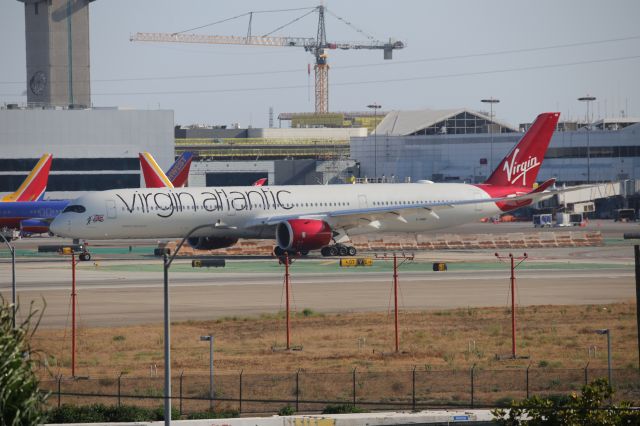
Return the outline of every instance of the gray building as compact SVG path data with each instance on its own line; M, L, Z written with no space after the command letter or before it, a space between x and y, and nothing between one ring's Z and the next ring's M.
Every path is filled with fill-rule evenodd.
M488 177L493 168L511 149L524 134L515 132L512 127L504 125L495 126L477 125L478 121L489 118L480 113L464 110L445 110L439 115L432 111L421 116L420 112L410 112L408 119L400 112L386 117L377 129L377 133L364 138L351 138L351 158L360 163L361 176L373 177L377 176L394 177L398 181L425 179L440 182L481 182ZM631 119L625 119L625 126L593 126L590 132L583 127L577 130L555 132L552 139L539 175L539 180L555 177L561 182L569 184L592 182L604 182L631 179L640 179L640 124L630 124ZM460 124L451 122L451 117L456 117ZM453 125L457 130L451 131ZM609 123L615 120L604 120Z
M34 106L61 106L78 105L87 106L91 105L90 86L89 19L89 3L94 0L17 0L24 3L25 11L26 62L27 100L28 104Z
M0 143L3 153L0 163L0 194L4 195L15 190L44 153L53 153L53 158L46 199L75 198L86 191L120 188L136 188L141 186L140 167L138 157L139 152L147 151L152 153L161 167L166 170L174 160L174 141L173 137L174 115L171 110L141 110L99 109L67 110L61 109L4 109L0 110Z

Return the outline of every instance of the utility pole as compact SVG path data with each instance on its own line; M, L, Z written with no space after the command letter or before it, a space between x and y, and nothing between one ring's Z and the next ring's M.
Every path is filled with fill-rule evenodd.
M490 124L489 126L491 138L490 145L489 170L490 175L493 171L493 167L492 163L493 155L493 121L494 123L493 116L493 105L501 100L492 97L480 100L483 103L490 103Z
M583 97L578 98L578 101L582 102L586 102L587 114L586 118L587 144L587 183L591 183L590 172L590 141L591 121L589 113L589 108L590 102L596 100L596 97L588 95Z
M515 300L516 284L515 269L523 262L528 258L527 254L525 253L520 257L514 257L513 254L509 253L508 257L510 261L510 273L511 295L511 309L512 341L512 350L511 355L512 359L517 359L516 346L516 309ZM505 257L495 253L495 255L498 259L502 261ZM516 265L515 263L516 259L520 261Z
M373 128L374 135L374 176L377 183L377 176L378 178L377 169L377 110L381 108L381 105L375 102L366 106L369 108L374 110L374 130Z

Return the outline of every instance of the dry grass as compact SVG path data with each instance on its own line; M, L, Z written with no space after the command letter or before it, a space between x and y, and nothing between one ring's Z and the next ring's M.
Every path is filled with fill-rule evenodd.
M320 315L308 312L306 316L301 313L292 320L292 344L304 346L302 351L272 351L272 346L283 346L285 342L285 325L283 317L235 318L207 321L190 321L172 324L172 359L174 371L189 374L208 372L209 343L198 340L200 335L215 334L215 365L217 371L274 372L294 371L300 368L310 371L345 371L357 367L359 371L407 370L413 368L441 370L467 368L475 363L480 367L496 369L530 365L534 367L580 368L590 361L590 368L606 367L606 338L591 332L596 328L610 328L612 333L613 359L615 368L637 367L637 344L635 304L625 303L608 305L566 306L539 306L518 308L518 353L531 359L496 361L496 354L509 354L511 350L510 310L503 308L475 308L428 312L402 312L400 316L400 354L394 354L393 314L383 313L363 313ZM154 363L160 372L163 364L163 327L158 325L109 328L87 328L79 330L76 375L116 377L122 371L132 376L146 376ZM70 330L39 329L33 345L48 354L51 373L70 376ZM597 346L597 358L588 360L589 346Z

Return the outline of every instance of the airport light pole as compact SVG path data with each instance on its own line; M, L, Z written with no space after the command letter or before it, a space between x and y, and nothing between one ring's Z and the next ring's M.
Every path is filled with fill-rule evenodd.
M485 99L481 99L481 103L489 103L490 107L490 136L491 138L490 143L490 147L489 170L490 174L493 170L492 164L493 152L493 125L492 127L493 121L493 105L500 102L500 100L492 97Z
M200 336L200 341L209 341L209 365L210 381L209 386L210 406L210 410L213 411L213 402L214 396L213 377L213 353L214 335L207 335L205 336Z
M604 335L608 336L607 337L607 347L608 369L608 376L609 386L613 387L612 380L612 367L611 350L611 346L610 329L598 329L593 331L597 334Z
M369 108L374 110L374 128L373 130L374 132L374 173L376 181L377 183L377 123L377 110L381 108L381 105L375 102L366 106Z
M11 253L12 263L12 327L15 328L16 320L16 308L17 310L16 301L16 296L15 263L15 247L9 243L7 239L1 231L0 235L5 243L9 249Z
M168 271L174 259L187 239L195 232L201 229L216 226L216 224L206 224L197 226L190 230L177 246L174 252L170 257L167 252L163 253L163 266L164 284L163 288L164 326L164 417L164 422L165 426L171 426L171 365L170 342L170 320L168 280Z
M578 101L582 102L586 102L586 110L587 112L586 119L587 141L587 183L591 183L590 176L590 141L591 121L589 111L590 102L595 101L596 97L588 95L583 97L578 98Z

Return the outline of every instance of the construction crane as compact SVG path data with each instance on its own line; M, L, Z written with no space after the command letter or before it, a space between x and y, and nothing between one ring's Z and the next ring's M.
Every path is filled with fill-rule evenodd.
M182 32L178 33L137 33L130 37L130 41L152 42L200 43L211 44L242 45L285 47L301 47L314 55L315 59L314 69L315 73L315 113L327 113L329 96L328 77L329 66L327 60L327 50L338 49L347 50L378 49L383 50L384 59L392 59L392 53L394 49L401 49L406 46L403 42L390 39L387 43L376 40L369 36L369 41L363 42L327 42L325 30L325 11L328 11L325 6L320 5L311 9L318 12L318 25L316 38L264 36L255 36L251 34L251 23L254 12L249 12L230 19L249 15L249 28L246 36L228 36L191 34ZM335 16L349 26L354 26L342 18ZM298 18L288 24L299 20Z

